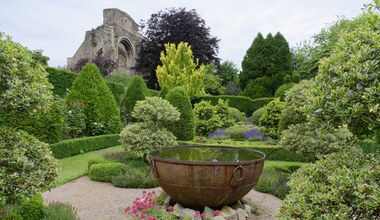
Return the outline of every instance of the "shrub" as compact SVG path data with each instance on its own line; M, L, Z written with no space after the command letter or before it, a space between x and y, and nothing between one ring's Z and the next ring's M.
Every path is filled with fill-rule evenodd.
M214 132L208 134L208 139L217 140L225 140L230 138L230 135L229 134L225 132L226 128L221 128Z
M98 156L93 156L95 157L90 158L88 162L88 171L89 171L91 166L95 164L108 163L109 163L109 159L108 161L106 158Z
M289 75L285 75L284 80L284 84L288 84L291 83L291 76Z
M234 126L227 128L224 132L230 135L232 139L239 140L243 138L243 134L247 132L249 129L248 127L241 125L234 125Z
M137 75L132 78L132 79L125 94L123 102L126 112L130 114L132 112L135 105L137 101L142 100L143 100L150 95L149 91L142 77L138 75Z
M248 139L250 141L264 141L268 139L257 129L251 129L246 132L242 134L244 138Z
M196 127L196 132L198 135L205 136L212 132L216 131L218 128L222 127L222 126L219 115L218 115L216 110L214 106L208 101L202 101L194 105L194 114L196 119L195 123Z
M268 169L264 170L263 170L257 183L255 184L254 189L260 192L264 193L268 193L273 195L281 199L283 199L289 194L290 188L290 187L286 185L289 180L288 178L284 176L281 172L273 170Z
M141 161L141 157L137 154L132 152L123 152L125 151L121 152L105 154L103 157L109 161L113 162L126 163L132 161Z
M94 58L95 59L81 58L75 65L75 66L70 69L72 71L78 73L83 69L83 67L89 63L92 63L96 65L100 72L103 76L107 76L116 68L116 64L113 60L109 59L105 59L105 57L101 55L99 55Z
M44 208L45 208L43 199L41 194L39 193L36 194L29 198L24 198L21 203L22 214L21 212L21 214L24 219L33 220L38 220L42 219L43 215Z
M274 98L280 98L281 101L284 101L285 97L285 92L292 88L294 85L294 83L290 83L292 82L285 84L284 84L279 87L276 91L274 96L276 97Z
M169 87L167 86L163 86L160 91L158 95L158 97L160 97L164 99L168 93L169 91Z
M300 123L302 124L291 125L288 130L283 131L281 139L281 143L284 148L288 150L293 151L305 155L314 155L316 159L316 157L321 154L329 154L329 153L341 151L348 147L352 145L354 138L353 134L347 129L343 128L335 129L336 128L331 128L327 130L321 129L321 127L315 124L309 123Z
M90 168L89 172L89 176L92 180L99 181L112 182L112 179L116 176L123 173L126 166L125 164L119 163L102 163L98 164L93 164Z
M62 139L66 140L69 139L79 138L85 136L86 125L85 118L84 110L83 109L84 103L77 101L79 102L75 102L70 105L65 104L63 110L64 120L62 132Z
M144 122L129 124L121 131L120 135L122 147L128 152L136 152L144 154L143 160L148 151L159 148L176 145L176 137L163 126L169 122L175 121L179 120L180 114L175 107L172 106L168 101L158 97L147 97L145 100L137 102L132 113L133 117Z
M287 129L289 125L301 123L307 120L305 109L304 109L309 103L310 98L308 97L307 92L311 89L313 82L311 81L304 80L297 84L293 86L293 87L286 91L285 104L283 111L282 109L279 125L279 131L281 132L286 129Z
M219 103L215 106L216 112L219 116L221 124L221 127L229 127L233 125L234 124L234 120L230 115L228 109L228 101L225 101L221 99L219 99L218 102Z
M292 75L292 81L295 83L299 83L301 81L301 77L300 73L296 72L295 71Z
M264 135L269 136L273 138L277 138L281 135L280 134L278 130L278 125L280 120L281 112L282 111L284 107L284 103L282 102L277 98L272 101L266 106L264 108L265 112L259 120L260 130Z
M165 98L172 105L177 108L180 114L180 117L178 121L172 122L165 125L169 131L173 133L177 138L177 140L191 140L194 138L195 128L195 120L189 96L188 97L187 93L184 88L180 87L175 87L168 92Z
M110 134L108 135L104 135L89 137L67 140L52 144L49 146L51 150L54 157L60 159L92 151L119 145L119 134Z
M50 74L47 76L49 81L54 87L52 91L53 91L54 95L57 95L63 98L64 98L71 88L73 83L77 76L78 75L74 73L63 69L58 69L50 67L46 67L46 71Z
M260 108L258 109L252 114L251 119L252 123L255 125L259 125L259 123L260 119L265 112L265 109L264 108Z
M151 89L148 89L150 96L157 96L155 97L159 96L159 91Z
M378 154L361 154L356 152L348 151L349 152L334 153L315 163L307 164L303 165L298 171L291 176L291 180L288 183L291 189L290 193L283 202L279 212L278 217L285 219L291 218L294 219L378 219L380 216L380 212L378 196L380 193L379 179L380 173L379 174L380 159Z
M244 113L240 112L237 108L229 107L228 108L228 114L231 115L229 116L235 120L235 122L247 121L246 120Z
M20 205L16 204L5 204L7 203L1 204L0 202L0 219L5 220L23 220L23 218L21 214L22 210Z
M129 188L150 188L157 187L158 185L154 178L153 174L151 172L150 167L147 163L139 161L130 161L125 169L125 173L117 176L112 181L113 185L120 187Z
M219 99L221 99L228 102L229 107L233 107L239 109L239 111L244 112L246 115L250 115L255 111L260 108L266 105L271 101L274 99L272 98L261 98L253 100L247 97L241 96L233 96L221 95L219 96L202 96L198 98L192 100L192 104L198 103L203 100L206 101L210 101L212 105L216 105L217 104Z
M58 202L53 201L46 206L44 210L44 216L43 220L79 220L79 218L77 215L77 210L71 204Z
M117 133L120 128L120 114L114 98L95 65L89 62L87 65L83 67L73 84L71 92L67 95L66 101L67 105L72 106L75 102L80 102L84 103L83 108L85 116L86 127L85 134L88 135L97 135L111 133ZM104 124L104 129L98 129L91 125L95 122Z
M124 88L128 87L129 84L132 78L132 75L127 73L119 72L115 71L117 72L114 72L110 75L106 76L104 79L107 81L114 82L120 84L121 84L125 87Z
M263 86L255 84L253 80L251 80L245 88L241 94L243 96L250 97L248 98L254 99L266 97L271 97L272 95L270 91Z
M125 86L122 84L115 82L107 81L107 80L105 81L116 102L117 106L120 106L122 100L125 93Z
M17 196L28 197L38 192L40 192L51 183L55 180L53 179L58 176L59 170L58 161L53 157L48 145L38 140L34 137L22 131L16 131L13 129L4 127L0 127L0 162L1 166L0 173L1 180L0 187L0 196L7 198L9 203L13 203Z
M362 149L364 154L365 153L375 153L380 150L380 144L379 144L374 141L366 139L367 140L360 140L359 139L358 144Z

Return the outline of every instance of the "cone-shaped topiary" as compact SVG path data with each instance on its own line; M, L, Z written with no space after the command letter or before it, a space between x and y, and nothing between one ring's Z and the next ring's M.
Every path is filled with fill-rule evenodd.
M132 79L126 92L124 98L124 107L127 113L131 113L137 101L146 99L144 98L150 95L149 91L142 77L138 75L137 75L132 78Z
M120 126L120 114L116 103L112 94L106 84L95 64L87 63L82 69L74 82L71 90L66 99L68 105L74 104L76 102L83 102L83 108L86 120L86 135L96 135L119 132Z
M168 94L169 90L169 87L167 86L163 86L160 91L158 95L158 97L160 97L164 99L166 98L164 97Z
M178 109L181 114L179 121L169 123L166 127L176 136L178 140L192 140L194 136L195 132L195 120L190 99L187 93L183 87L175 87L169 91L165 98L171 104Z

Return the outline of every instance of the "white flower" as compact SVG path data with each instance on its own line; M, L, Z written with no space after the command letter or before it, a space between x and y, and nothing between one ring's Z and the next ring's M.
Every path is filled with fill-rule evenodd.
M70 110L67 112L70 114L73 112Z

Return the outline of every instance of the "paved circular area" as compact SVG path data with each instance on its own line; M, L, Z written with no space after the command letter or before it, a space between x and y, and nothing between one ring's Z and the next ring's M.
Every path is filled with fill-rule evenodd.
M141 189L121 188L115 187L110 183L92 181L88 176L84 176L53 189L42 194L46 205L47 204L52 201L68 202L77 209L80 220L110 220L127 219L127 217L121 212L125 207L130 206L137 197L141 197L143 191L161 190L160 188L148 189ZM282 202L283 201L271 195L262 193L252 190L247 195L258 207L261 213L256 219L276 219L275 216Z

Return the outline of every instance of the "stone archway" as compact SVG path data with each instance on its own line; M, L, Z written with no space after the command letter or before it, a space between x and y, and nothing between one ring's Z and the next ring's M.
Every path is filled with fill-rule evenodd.
M119 41L118 46L118 58L117 62L118 70L122 72L130 72L132 67L134 66L134 60L135 56L134 49L130 41L127 38L123 38Z

